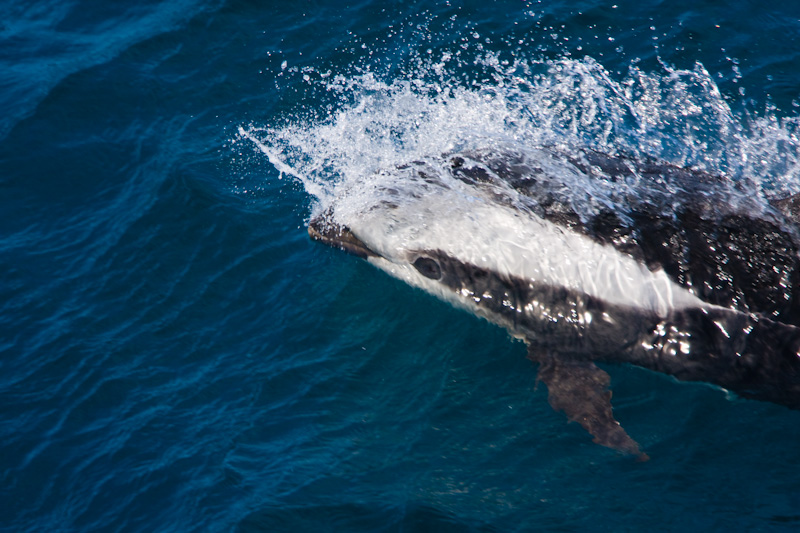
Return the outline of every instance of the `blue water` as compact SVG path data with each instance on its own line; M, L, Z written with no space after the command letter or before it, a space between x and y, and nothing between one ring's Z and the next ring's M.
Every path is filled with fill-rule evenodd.
M653 459L643 464L592 443L587 434L550 409L522 345L497 328L410 288L355 258L309 241L304 226L321 197L308 187L354 162L367 168L378 148L411 155L420 144L494 125L474 102L504 103L529 118L506 118L492 135L549 136L671 160L762 182L765 189L800 190L798 119L800 112L800 3L627 0L457 2L401 1L320 2L4 0L0 28L0 250L0 531L481 531L796 530L800 525L800 413L775 405L738 399L710 386L683 383L633 367L610 367L616 416ZM369 113L387 133L357 136ZM268 153L239 133L241 128L270 143ZM426 109L422 125L402 112L422 105Z

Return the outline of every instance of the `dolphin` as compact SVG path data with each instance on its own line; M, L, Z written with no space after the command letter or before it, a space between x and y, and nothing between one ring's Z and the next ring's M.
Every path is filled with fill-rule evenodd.
M538 365L537 381L546 384L550 406L585 428L599 444L642 459L649 458L614 418L611 403L610 376L595 363L629 363L688 381L704 381L747 397L800 409L800 272L798 218L800 203L795 196L769 203L753 195L753 184L659 161L607 155L587 149L570 150L548 147L524 150L493 147L443 154L383 170L362 185L344 193L308 222L310 238L357 255L393 276L502 327L528 345L528 358Z

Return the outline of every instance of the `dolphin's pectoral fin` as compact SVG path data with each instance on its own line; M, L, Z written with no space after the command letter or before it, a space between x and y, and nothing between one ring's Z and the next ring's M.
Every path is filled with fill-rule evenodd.
M536 353L530 347L528 358L540 364L537 380L546 383L549 403L557 411L563 411L571 421L577 421L594 437L593 442L635 456L640 460L648 460L648 456L640 451L638 444L630 437L613 416L611 402L611 392L608 388L611 379L607 373L589 361L578 361L562 360L547 354Z

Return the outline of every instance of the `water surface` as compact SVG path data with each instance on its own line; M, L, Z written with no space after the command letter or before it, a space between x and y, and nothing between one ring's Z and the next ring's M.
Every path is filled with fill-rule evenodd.
M436 150L497 136L517 142L574 143L616 153L651 156L757 182L764 197L800 191L797 129L800 101L800 8L747 2L579 1L269 3L178 0L102 6L90 1L9 1L0 28L0 187L0 258L4 273L0 287L1 528L9 531L78 530L404 531L721 529L794 531L800 522L799 414L779 406L738 399L710 386L683 383L633 367L610 367L617 417L653 458L643 465L591 443L591 438L550 409L522 345L491 325L392 279L366 263L308 241L305 224L348 177Z

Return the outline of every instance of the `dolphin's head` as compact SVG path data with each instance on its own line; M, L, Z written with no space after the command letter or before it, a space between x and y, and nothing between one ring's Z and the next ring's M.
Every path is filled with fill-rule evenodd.
M496 273L461 260L440 249L412 249L392 250L390 254L383 255L379 249L386 247L371 246L363 241L349 228L334 221L332 215L332 210L312 218L307 231L312 239L378 264L386 269L394 267L396 276L401 271L406 272L404 278L412 277L417 278L415 285L426 285L437 284L465 296L484 295L488 297L499 291L508 292L509 283ZM474 298L475 302L480 300L479 296Z
M438 221L448 227L447 219L424 219L417 217L404 217L405 224L398 223L397 217L391 217L392 223L375 219L375 208L353 229L335 220L334 211L329 209L311 219L307 230L312 239L342 250L366 260L404 282L422 289L445 301L504 326L517 336L518 314L522 312L532 290L531 282L480 264L459 253L457 242L461 238L470 242L478 253L485 245L480 234L459 235L458 224L453 224L456 230L449 241L435 237L446 228L439 227ZM419 224L412 224L410 220L418 220Z
M445 301L507 327L515 336L519 335L519 316L532 301L545 302L553 297L537 299L535 294L576 285L575 262L564 263L561 259L565 247L575 254L586 253L584 242L567 243L563 232L545 221L525 205L515 202L518 196L507 182L512 179L524 180L518 167L493 168L472 154L406 164L365 179L363 183L338 195L330 205L310 220L308 230L311 238L362 258L408 284L422 289Z

